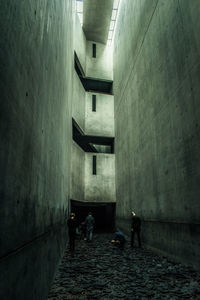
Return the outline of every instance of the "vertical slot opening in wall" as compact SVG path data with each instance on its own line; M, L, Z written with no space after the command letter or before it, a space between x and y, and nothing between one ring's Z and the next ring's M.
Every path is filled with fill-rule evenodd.
M93 57L96 58L96 44L93 43L92 45L92 49Z
M95 112L96 112L96 95L92 95L92 111Z
M97 156L93 155L93 175L96 175L96 157Z

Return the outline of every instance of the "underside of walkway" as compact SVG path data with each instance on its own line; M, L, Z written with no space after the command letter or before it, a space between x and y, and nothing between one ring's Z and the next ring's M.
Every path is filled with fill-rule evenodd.
M147 249L131 248L128 241L123 251L111 244L112 234L99 234L94 236L94 240L89 244L81 238L76 241L76 249L74 257L72 257L67 247L64 256L49 294L49 300L69 300L67 299L85 300L102 299L100 300L123 299L129 300L138 299L169 299L173 300L180 299L200 299L200 275L193 270L182 265L171 262L166 258L157 256Z

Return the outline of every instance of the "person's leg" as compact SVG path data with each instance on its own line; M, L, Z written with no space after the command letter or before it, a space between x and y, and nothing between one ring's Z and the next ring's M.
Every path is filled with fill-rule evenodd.
M134 236L135 232L133 231L131 231L131 247L133 247L134 243Z
M93 234L93 229L90 229L89 238L90 242L92 240Z
M72 252L76 251L75 250L75 234L72 239Z
M87 227L86 230L86 239L89 240L89 231Z
M72 235L70 233L69 238L69 245L70 251L72 251L73 243L72 239Z
M84 226L83 231L84 241L86 238L86 228Z
M137 233L138 242L138 246L141 247L141 241L140 234L140 230L138 230Z

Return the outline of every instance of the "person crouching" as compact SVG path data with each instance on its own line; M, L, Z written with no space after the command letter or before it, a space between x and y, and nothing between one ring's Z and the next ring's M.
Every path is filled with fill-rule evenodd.
M115 232L115 234L111 242L117 246L122 250L124 249L124 247L126 240L124 235L123 232L122 232L118 230Z

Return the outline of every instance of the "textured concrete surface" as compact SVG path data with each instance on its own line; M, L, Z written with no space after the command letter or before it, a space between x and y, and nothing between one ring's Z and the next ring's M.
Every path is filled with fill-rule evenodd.
M145 239L150 246L163 250L184 262L189 262L199 268L200 252L199 226L200 220L200 187L199 183L200 171L199 149L200 145L200 107L199 103L200 87L200 66L199 62L200 48L200 41L199 37L200 23L199 19L200 7L198 1L176 0L172 1L158 0L138 0L134 1L122 1L116 33L114 53L114 83L115 105L115 130L117 209L117 216L125 220L133 208L145 220L144 227ZM151 222L152 231L147 228ZM162 236L162 245L159 241Z
M0 50L0 88L1 92L0 113L0 195L1 199L0 220L0 260L1 280L0 296L1 300L20 299L45 299L49 285L62 252L66 238L61 229L64 225L64 221L68 208L70 180L71 132L71 111L73 56L72 40L72 1L22 0L0 1L0 27L1 31ZM51 235L58 226L59 232L53 243ZM40 242L36 242L39 238Z
M83 32L82 27L80 23L78 15L75 12L74 17L74 32L73 30L74 38L74 51L75 51L77 55L84 72L86 72L86 38L84 33Z
M29 244L19 251L17 251L9 256L1 259L0 271L0 299L3 300L25 300L29 299L40 300L47 299L49 288L60 261L58 258L63 256L63 251L66 247L67 233L66 225L62 226L52 226L51 230L46 234L33 241Z
M74 200L84 201L85 185L85 153L73 140L72 144L72 148L71 167L71 181L70 198Z
M85 133L88 135L103 136L114 137L114 97L111 95L107 95L95 93L86 93L86 97L85 118ZM96 95L96 112L92 111L92 95Z
M92 202L115 202L116 198L115 191L115 154L91 153L85 153L85 201ZM97 163L96 166L97 174L93 176L92 167L93 167L92 160L92 155L96 155L96 159Z
M112 80L113 78L113 61L112 48L101 43L96 43L96 57L95 59L92 55L92 47L93 41L87 41L86 44L86 76L88 77L107 80Z
M193 245L195 239L199 236L200 232L200 226L195 224L187 224L176 222L156 221L146 221L142 220L141 233L142 244L143 244L150 249L156 253L160 255L167 255L172 261L176 262L180 262L181 259L185 265L189 265L193 264L193 267L198 270L199 268L198 263L192 261L191 257L195 257L198 252L198 240L195 247L189 247L189 245ZM131 222L131 218L130 216L125 219L124 217L116 219L117 226L124 229L124 232L128 235L130 234ZM167 238L170 242L166 243Z
M77 73L74 70L73 75L73 92L72 111L72 116L79 126L84 132L85 129L85 115L86 97L86 93L84 88L79 78Z
M84 200L85 184L85 177L84 179L85 171L85 153L73 140L71 150L71 173L70 180L71 184L70 193L70 199L77 200ZM72 116L80 128L84 133L85 127L85 109L86 101L85 103L86 94L85 90L81 82L77 73L74 68L73 73L73 91L72 112ZM86 39L79 21L77 14L75 14L74 21L74 49L84 72L86 71Z
M115 176L114 155L98 155L97 161L97 175L92 175L92 153L84 153L77 144L73 143L72 150L72 170L70 199L82 201L107 202L115 202ZM84 132L85 135L114 137L114 101L113 96L104 94L85 92L76 73L74 71L72 113L75 120ZM84 62L86 59L86 76L91 78L108 79L112 80L113 76L112 54L111 49L100 43L96 43L96 50L97 58L92 57L92 41L86 41L86 53L85 50L85 38L79 22L76 22L77 33L74 37L75 41L74 43L76 52L83 69L84 69ZM92 94L96 94L96 112L92 112Z
M76 249L74 257L70 257L70 253L67 248L66 251L49 294L49 300L61 299L86 300L94 299L103 300L111 300L121 299L130 300L137 299L148 300L150 299L155 300L166 299L172 300L188 299L195 300L200 299L200 275L191 268L187 268L180 264L176 264L172 262L165 257L159 256L146 249L131 248L128 242L123 252L111 244L112 235L106 234L95 235L92 243L87 243L81 239L76 241Z
M108 36L108 34L110 23L112 12L113 4L113 0L84 0L83 3L83 29L85 33L87 40L94 40L94 41L106 44Z

